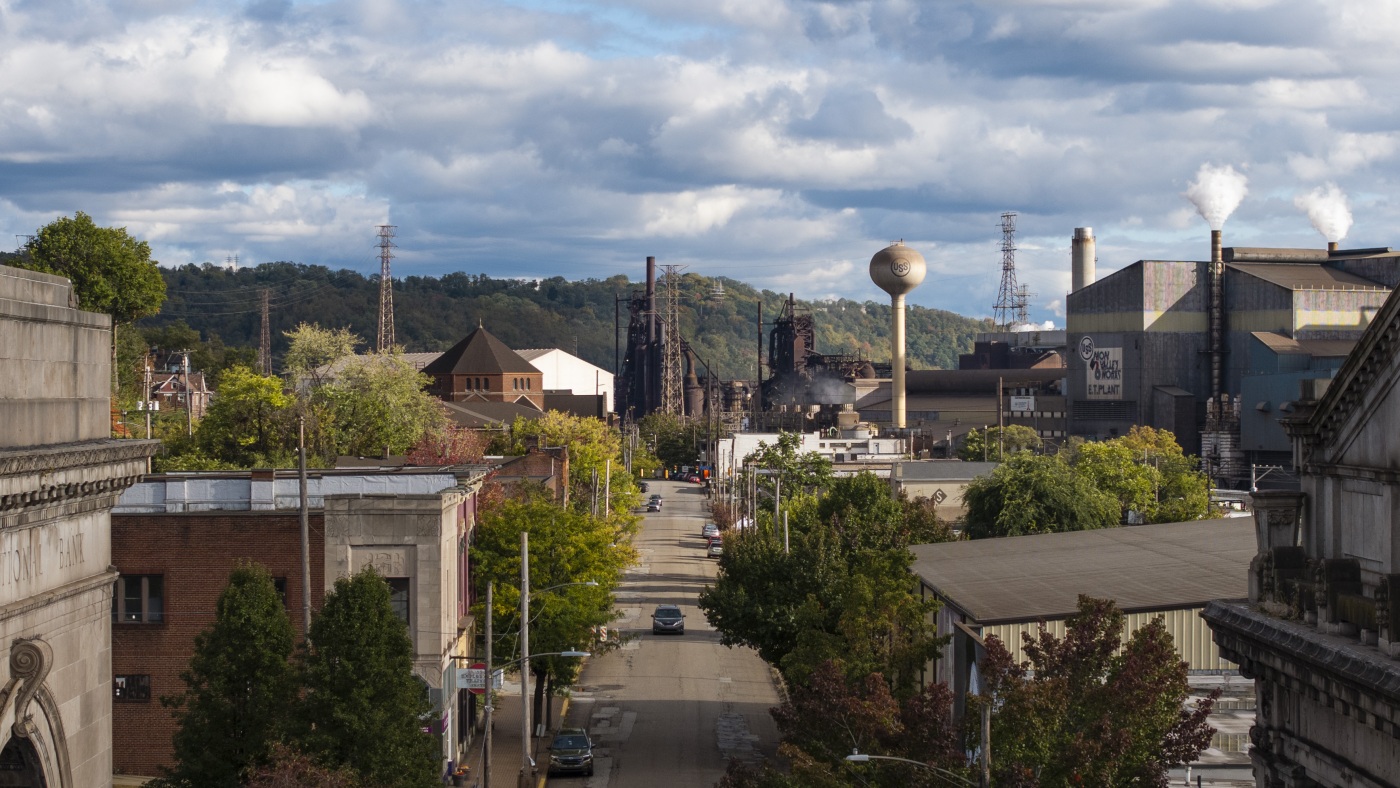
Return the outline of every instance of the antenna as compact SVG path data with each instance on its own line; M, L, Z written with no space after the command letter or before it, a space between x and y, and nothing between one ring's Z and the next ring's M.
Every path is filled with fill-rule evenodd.
M1025 303L1030 294L1025 292L1023 288L1018 288L1015 269L1015 254L1016 248L1014 238L1017 213L1004 211L1001 215L1001 228L1004 236L1001 244L1002 256L1002 274L997 302L993 308L993 321L1003 332L1009 329L1019 317L1024 323Z
M258 360L259 373L266 376L272 374L270 327L270 291L264 287L261 292L262 299L261 306L261 333Z
M378 230L381 266L380 285L379 324L377 342L377 350L383 352L392 348L395 343L395 339L390 262L393 256L392 251L395 226L389 225L380 225Z

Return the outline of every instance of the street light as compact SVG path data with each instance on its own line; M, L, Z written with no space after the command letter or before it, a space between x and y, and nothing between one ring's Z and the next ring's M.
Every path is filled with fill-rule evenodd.
M872 755L853 751L852 755L845 756L846 761L854 763L866 763L872 760L886 760L906 763L922 767L957 785L974 786L973 782L953 772L919 761L899 757Z

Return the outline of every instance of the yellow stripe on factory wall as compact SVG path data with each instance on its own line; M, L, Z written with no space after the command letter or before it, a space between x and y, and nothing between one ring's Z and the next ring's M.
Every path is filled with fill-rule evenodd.
M1187 663L1190 670L1208 672L1232 671L1238 669L1235 664L1222 658L1211 636L1211 631L1199 614L1202 608L1163 611L1158 613L1135 613L1127 615L1124 636L1125 643L1128 634L1145 625L1154 618L1162 617L1180 658ZM1034 637L1038 630L1038 623L1025 623L987 626L982 629L983 636L995 635L1010 649L1016 662L1020 663L1026 659L1022 644L1022 632L1027 633ZM1062 619L1046 623L1048 632L1062 639L1065 634L1065 624Z

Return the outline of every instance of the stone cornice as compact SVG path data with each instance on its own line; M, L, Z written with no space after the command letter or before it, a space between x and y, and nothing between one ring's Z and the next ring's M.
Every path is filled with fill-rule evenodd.
M1308 418L1307 427L1297 432L1305 433L1313 447L1324 446L1333 441L1357 408L1363 408L1375 383L1393 370L1397 353L1400 348L1400 289L1396 289L1386 302L1363 334L1356 347L1344 363Z
M126 440L108 439L101 440L15 450L0 450L0 476L11 476L32 473L41 473L70 468L113 464L134 460L144 460L154 454L161 444L155 440Z
M1261 657L1274 654L1278 660L1299 663L1308 667L1313 676L1325 676L1352 686L1393 709L1400 704L1400 663L1383 655L1376 649L1345 642L1340 638L1323 634L1305 625L1276 618L1255 610L1243 603L1216 600L1209 603L1201 615L1208 622L1223 653L1233 654L1242 667L1262 661Z

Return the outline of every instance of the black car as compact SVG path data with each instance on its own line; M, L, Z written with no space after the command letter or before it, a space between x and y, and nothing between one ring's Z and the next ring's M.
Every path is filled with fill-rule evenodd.
M550 775L568 773L590 776L594 775L592 744L585 730L574 728L561 730L553 739L549 749L549 764L548 771Z
M648 484L646 482L642 482L639 484L640 492L644 493L648 492L649 488Z
M659 634L669 632L684 634L684 615L676 605L658 605L652 615L653 627L653 634Z

